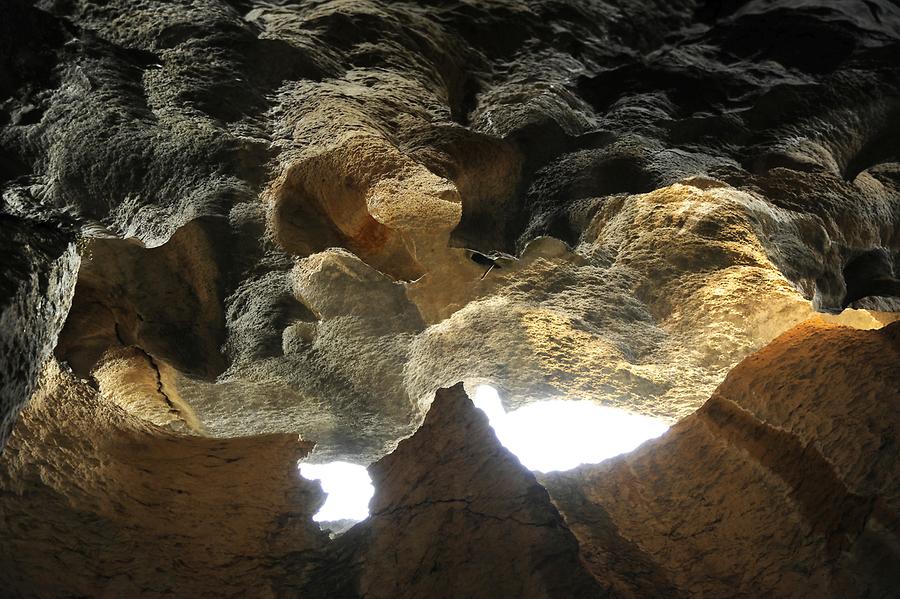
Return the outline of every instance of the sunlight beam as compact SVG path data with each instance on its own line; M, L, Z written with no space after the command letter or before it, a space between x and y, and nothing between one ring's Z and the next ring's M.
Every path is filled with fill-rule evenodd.
M489 385L478 385L473 396L473 403L485 412L501 443L520 459L522 464L531 471L547 472L573 469L581 464L596 463L633 450L647 440L660 436L669 428L665 421L615 408L600 406L590 401L558 400L537 402L507 413L495 388ZM309 480L319 480L328 496L323 506L313 519L318 522L361 521L369 516L368 504L375 491L366 467L346 462L333 462L325 464L299 463L300 475Z

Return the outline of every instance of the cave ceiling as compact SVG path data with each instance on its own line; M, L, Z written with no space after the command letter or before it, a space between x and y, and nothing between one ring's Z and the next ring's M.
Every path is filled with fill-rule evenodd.
M900 264L900 5L890 0L272 0L6 0L0 24L0 449L0 582L13 596L640 597L891 597L900 594L899 454ZM504 449L467 397L481 384L494 385L508 411L546 400L583 400L663 420L673 429L630 455L568 472L532 474ZM323 492L295 472L299 459L368 465L376 488L370 518L333 540L312 521ZM494 576L491 562L516 562Z

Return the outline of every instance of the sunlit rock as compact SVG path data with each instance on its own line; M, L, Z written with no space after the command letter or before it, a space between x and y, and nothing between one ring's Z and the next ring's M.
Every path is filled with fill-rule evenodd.
M614 581L614 586L638 587L638 596L659 596L660 579L686 596L797 596L808 593L824 596L887 597L897 588L898 538L896 523L900 461L892 449L900 423L896 408L900 393L893 363L900 351L897 325L874 331L859 331L814 321L792 329L738 365L698 412L675 425L668 434L623 458L539 478L581 543L582 554L595 576Z
M900 10L892 0L582 1L195 0L7 0L0 24L0 472L0 595L371 596L742 596L894 597L897 585L893 452L893 332L900 308ZM359 486L352 518L322 522L320 485L297 472L301 468L348 462ZM493 431L456 386L492 385ZM359 470L367 464L375 482L372 517L353 526L371 489ZM555 461L572 447L590 451Z

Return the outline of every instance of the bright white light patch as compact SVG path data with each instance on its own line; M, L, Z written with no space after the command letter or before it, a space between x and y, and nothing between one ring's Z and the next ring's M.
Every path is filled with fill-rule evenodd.
M662 420L634 414L619 409L600 406L588 401L557 400L540 402L506 413L496 389L488 385L480 385L473 396L474 404L486 413L500 441L530 470L546 472L570 469L584 463L596 463L634 449L645 441L659 436L669 428ZM318 522L332 522L342 520L362 521L369 516L368 504L375 491L365 467L345 462L333 462L326 464L299 463L300 475L310 480L319 480L328 496L323 506L313 519Z
M340 461L324 464L316 464L300 463L299 468L300 473L305 479L318 480L327 496L326 500L319 512L314 515L313 520L319 522L331 522L345 519L359 521L363 520L369 516L368 504L375 491L366 468L362 466Z
M583 463L596 463L623 453L632 451L645 441L660 436L669 428L664 421L615 408L599 406L589 401L559 400L538 402L508 413L505 412L496 389L488 385L480 385L475 391L473 402L486 413L500 441L530 470L545 472L571 469Z

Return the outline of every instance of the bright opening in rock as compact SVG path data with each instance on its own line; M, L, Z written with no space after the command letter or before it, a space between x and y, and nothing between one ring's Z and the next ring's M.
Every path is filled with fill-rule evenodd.
M545 472L571 469L586 463L595 463L633 450L645 441L659 436L670 428L664 421L615 408L599 406L589 401L557 400L538 402L507 413L503 408L497 389L488 385L481 385L474 391L474 404L485 412L500 441L530 470ZM298 467L303 478L319 481L328 498L313 520L323 523L363 520L369 516L368 504L375 491L366 467L339 461L325 464L300 463Z
M489 385L480 385L476 390L473 398L474 404L485 412L500 441L530 470L545 472L571 469L585 463L595 463L633 450L647 440L660 436L670 427L662 420L596 404L590 401L558 400L538 402L507 413L503 407L497 390Z
M344 520L361 521L369 516L368 504L375 491L366 467L346 462L337 461L332 463L320 464L301 463L298 467L301 475L308 480L318 480L327 496L325 503L312 519L318 522L336 522Z

